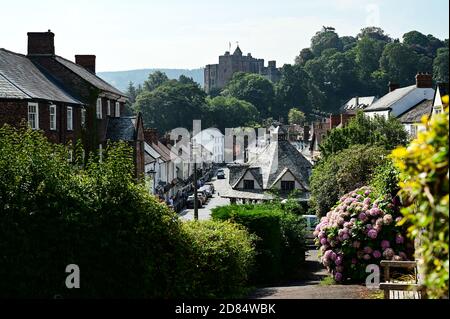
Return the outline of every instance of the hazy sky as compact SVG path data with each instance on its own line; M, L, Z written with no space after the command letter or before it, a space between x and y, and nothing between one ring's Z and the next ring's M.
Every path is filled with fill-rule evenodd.
M253 56L267 60L275 59L280 66L285 63L291 63L302 48L309 47L311 37L323 26L334 26L340 35L356 35L361 28L370 25L381 26L391 36L398 38L408 31L415 30L444 39L449 37L449 0L220 0L79 0L75 1L47 0L32 1L20 0L0 0L0 47L26 54L27 32L52 30L55 34L56 53L70 59L76 54L97 54L97 71L111 71L144 68L195 68L218 62L218 54L224 54L231 41L233 50L238 40L244 54L251 52Z

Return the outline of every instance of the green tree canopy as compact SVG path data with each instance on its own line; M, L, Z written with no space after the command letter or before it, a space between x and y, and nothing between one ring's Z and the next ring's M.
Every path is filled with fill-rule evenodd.
M344 48L341 40L333 27L324 27L323 29L315 34L311 40L311 49L314 55L318 57L321 56L322 52L327 49L336 49L340 51Z
M307 61L314 59L315 56L314 55L310 48L306 48L301 50L299 56L298 55L295 59L295 64L301 65L305 65Z
M289 112L288 116L288 120L289 124L292 124L303 125L306 119L305 114L297 108L292 108Z
M183 84L176 81L170 81L149 92L144 92L138 96L135 104L136 110L142 112L145 127L157 128L161 132L166 132L179 127L188 128L192 127L192 121L195 119L202 119L202 111L204 107L206 94L197 84Z
M437 56L434 61L433 66L433 72L435 81L448 83L449 81L449 49L448 47L446 48L440 48L437 52Z
M369 26L370 27L363 28L357 36L359 40L366 37L377 41L382 41L386 43L389 43L393 41L391 37L385 33L385 31L379 27Z
M419 64L420 57L415 51L411 50L403 44L399 43L389 43L384 50L380 62L381 70L385 72L389 77L391 81L395 81L401 85L406 85L410 83L417 73L420 69Z
M228 96L219 96L214 98L208 98L207 101L206 112L209 126L215 126L223 132L225 131L225 128L231 128L249 125L259 120L259 113L255 106L248 102L243 100Z
M226 96L230 96L242 100L244 100L254 105L258 110L262 116L269 116L274 102L275 95L273 83L262 76L257 74L240 72L234 74L233 77L226 87L222 94Z
M321 156L325 159L331 155L355 145L375 145L391 150L398 146L406 145L408 141L408 135L403 126L399 121L393 118L386 119L383 117L376 117L373 119L368 118L360 111L356 117L351 120L348 125L342 128L336 128L331 130L320 146L321 152Z
M149 79L144 82L144 88L148 91L152 91L156 89L160 86L164 84L169 81L169 79L166 74L160 71L155 71L149 75Z

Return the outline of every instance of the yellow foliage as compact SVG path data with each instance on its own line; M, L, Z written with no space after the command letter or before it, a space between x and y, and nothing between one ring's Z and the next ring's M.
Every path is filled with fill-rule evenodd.
M406 148L398 148L392 152L391 157L400 172L400 195L403 200L404 207L402 211L404 218L402 222L411 225L408 229L410 237L420 239L421 245L416 253L420 258L426 272L424 283L427 289L427 293L430 298L439 298L448 297L449 265L449 175L448 145L449 129L448 96L444 96L443 100L445 113L432 116L430 121L424 117L423 121L427 130L418 133L417 138Z

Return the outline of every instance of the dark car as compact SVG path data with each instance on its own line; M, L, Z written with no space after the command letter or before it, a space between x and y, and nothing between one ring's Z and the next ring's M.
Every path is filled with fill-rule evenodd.
M190 195L187 200L187 207L188 209L193 208L194 208L194 195ZM198 208L202 208L203 204L202 206L202 201L199 197L198 200Z
M222 170L222 172L218 172L217 175L217 179L225 179L226 177L225 178L225 174Z

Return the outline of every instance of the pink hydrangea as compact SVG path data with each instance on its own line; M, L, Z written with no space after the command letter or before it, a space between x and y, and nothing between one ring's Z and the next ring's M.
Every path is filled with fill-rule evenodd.
M354 241L352 246L357 249L360 248L361 244L361 242L359 241Z
M357 264L358 262L357 258L352 258L352 262L351 260L352 264Z
M367 254L371 254L373 251L374 250L370 247L367 246L364 248L364 252Z
M383 220L386 225L390 225L393 221L393 219L392 215L388 214L386 214L383 218Z
M390 247L390 242L388 240L384 240L381 242L381 246L383 250L385 250Z
M378 250L374 250L372 254L375 259L378 259L382 257L382 253Z
M367 220L367 215L364 213L360 213L358 217L360 221L364 221L363 222Z
M394 257L395 253L393 249L389 248L388 248L383 252L383 256L387 259L390 260Z
M365 254L363 257L363 259L367 261L371 259L371 256L369 254Z
M335 264L338 266L342 264L343 260L344 259L340 256L338 256L335 261Z
M343 278L343 277L342 273L338 272L337 271L334 277L337 282L341 282Z
M369 238L374 239L376 239L378 235L378 232L376 230L372 229L370 230L369 230L367 234Z
M395 240L396 240L396 244L403 244L404 242L404 238L401 234L397 234Z
M322 245L326 245L328 242L326 238L322 238L320 241L321 246Z

